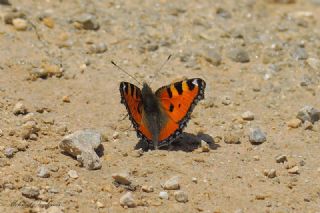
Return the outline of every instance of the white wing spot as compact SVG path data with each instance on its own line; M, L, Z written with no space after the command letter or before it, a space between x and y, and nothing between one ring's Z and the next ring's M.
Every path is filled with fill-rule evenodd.
M195 79L191 82L195 85L198 85L197 79Z
M123 85L123 90L127 89L126 88L126 85L124 83Z

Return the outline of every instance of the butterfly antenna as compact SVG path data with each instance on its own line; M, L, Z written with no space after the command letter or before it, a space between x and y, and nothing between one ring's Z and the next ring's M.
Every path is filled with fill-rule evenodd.
M160 72L163 68L169 61L172 57L172 55L171 53L168 57L162 64L156 72L156 75L155 73L154 77L152 81L155 79L156 79L157 75L159 75ZM152 83L151 81L150 84Z
M133 79L140 85L142 84L133 76L119 66L113 61L111 59L111 63L121 71L125 73Z

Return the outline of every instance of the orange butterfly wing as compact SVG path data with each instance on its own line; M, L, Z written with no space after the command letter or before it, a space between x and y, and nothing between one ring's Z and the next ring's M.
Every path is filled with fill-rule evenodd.
M125 105L129 115L129 118L137 132L138 137L148 141L151 141L152 136L150 132L147 128L143 123L142 116L142 103L141 90L136 86L130 83L126 82L121 82L120 85L121 102Z
M169 117L168 121L164 127L160 132L159 140L160 144L170 142L182 133L183 128L185 128L190 118L190 115L198 101L204 98L204 92L206 85L205 81L199 78L195 78L174 83L170 85L162 87L156 91L156 95L159 99L160 104Z

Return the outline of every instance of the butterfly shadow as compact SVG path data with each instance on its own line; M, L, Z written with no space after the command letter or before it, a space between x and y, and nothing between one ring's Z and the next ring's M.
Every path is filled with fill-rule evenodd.
M202 140L206 142L209 146L209 149L215 150L220 147L220 145L215 143L213 138L209 135L204 133L198 133L197 135L190 133L183 132L181 136L171 143L171 145L164 146L160 147L161 150L176 151L192 152L200 147L201 143ZM136 144L135 149L141 149L145 151L154 149L152 144L150 144L142 140L141 140Z

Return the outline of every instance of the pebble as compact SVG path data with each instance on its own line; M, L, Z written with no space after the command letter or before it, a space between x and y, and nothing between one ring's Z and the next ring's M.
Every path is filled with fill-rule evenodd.
M312 123L313 123L319 120L320 118L320 111L311 106L305 105L307 106L305 106L299 110L296 117L302 121L303 122L308 121Z
M287 156L285 155L280 155L275 158L277 163L283 163L287 161Z
M90 30L97 30L101 27L100 26L98 22L97 19L94 15L87 13L85 13L76 18L75 23L75 27L79 29Z
M124 172L120 173L116 173L112 174L112 178L118 183L125 185L130 185L131 183L130 177L129 174L130 173Z
M216 14L220 17L226 19L228 19L232 17L230 12L224 9L225 8L220 8L220 7L216 10Z
M237 209L233 212L236 213L243 213L245 212L241 209Z
M306 60L308 57L308 55L305 49L306 48L299 47L297 48L295 48L291 54L292 57L296 60Z
M219 66L220 65L222 60L221 56L216 50L212 49L207 49L204 54L204 58L210 63L215 66Z
M17 30L19 31L23 31L27 30L28 26L28 24L26 20L21 18L16 18L12 20L13 27Z
M97 200L96 205L98 208L104 208L106 206L104 204L98 201Z
M287 126L291 128L299 128L297 127L301 126L302 121L299 119L296 118L292 119L287 122Z
M63 213L63 212L60 207L56 206L51 206L44 212L47 213Z
M28 109L26 107L22 102L17 102L19 103L16 103L13 109L13 114L16 115L22 114L23 115L28 113Z
M289 169L288 168L288 173L291 174L299 174L299 167L297 166L295 166L293 167Z
M50 17L46 17L42 19L43 24L47 27L52 29L53 28L54 28L55 23L53 19Z
M209 144L203 140L201 140L200 144L201 152L209 152L210 151Z
M89 170L100 169L102 165L99 157L96 153L95 150L101 145L102 139L102 135L98 132L94 130L90 130L88 129L86 130L81 130L77 131L72 134L65 136L59 144L59 148L63 151L77 158L77 159L83 166Z
M17 151L15 148L9 147L4 150L4 155L8 158L12 158Z
M3 132L2 128L1 130L0 128L0 137L4 135Z
M266 137L265 133L262 132L260 128L250 128L249 139L249 141L253 144L260 144L266 141Z
M276 170L275 169L271 169L269 170L264 170L264 175L268 177L269 178L275 178L276 176Z
M94 44L90 46L89 52L91 53L100 54L106 52L108 49L107 45L104 43L100 43L98 44Z
M131 152L131 156L134 157L141 157L143 154L144 152L141 147L140 149L134 150Z
M73 170L69 170L68 173L69 177L74 178L72 179L77 179L79 177L77 171Z
M316 70L320 70L320 60L316 58L309 58L307 59L307 63L312 69Z
M253 158L255 161L259 161L260 159L261 158L257 155L253 156Z
M180 189L179 178L179 176L175 176L173 177L168 180L163 184L163 188L167 190L176 190Z
M241 63L245 63L250 62L250 60L249 55L247 51L241 48L233 48L230 50L229 51L227 55L232 61Z
M287 4L291 4L296 2L296 0L270 0L271 2L276 3Z
M184 203L188 202L188 196L184 191L178 190L180 191L175 191L174 194L175 200L178 202Z
M48 168L43 165L39 167L37 171L37 176L43 178L48 178L50 177L50 173Z
M222 104L225 105L230 105L231 103L231 98L227 96L224 96L222 99Z
M193 183L198 183L198 179L195 177L193 177L192 180Z
M250 121L254 120L254 115L251 111L248 111L244 112L241 116L243 120Z
M38 187L32 186L26 186L22 188L21 191L22 195L28 198L36 198L40 195L40 191Z
M312 130L313 128L313 124L309 121L308 120L304 122L303 125L303 129L308 130Z
M19 18L25 18L25 14L24 14L20 12L10 12L4 15L4 20L5 24L11 24L11 25L13 24L13 20Z
M151 186L145 185L144 184L141 188L143 192L145 192L149 193L154 191L154 188Z
M37 125L37 122L35 121L27 121L26 123L22 125L21 130L21 131L20 135L22 139L32 139L33 136L33 139L36 139L37 135L35 134L40 131L40 129Z
M168 200L169 198L169 196L167 192L166 191L162 191L160 192L159 193L159 198L161 199Z
M127 193L123 195L120 199L120 205L124 207L128 207L131 208L136 207L136 205L135 201L131 192L127 192Z
M240 135L233 132L227 132L224 136L224 142L228 144L238 144L242 143L240 141Z
M62 101L65 103L70 103L71 102L70 98L71 97L66 95L62 97Z

